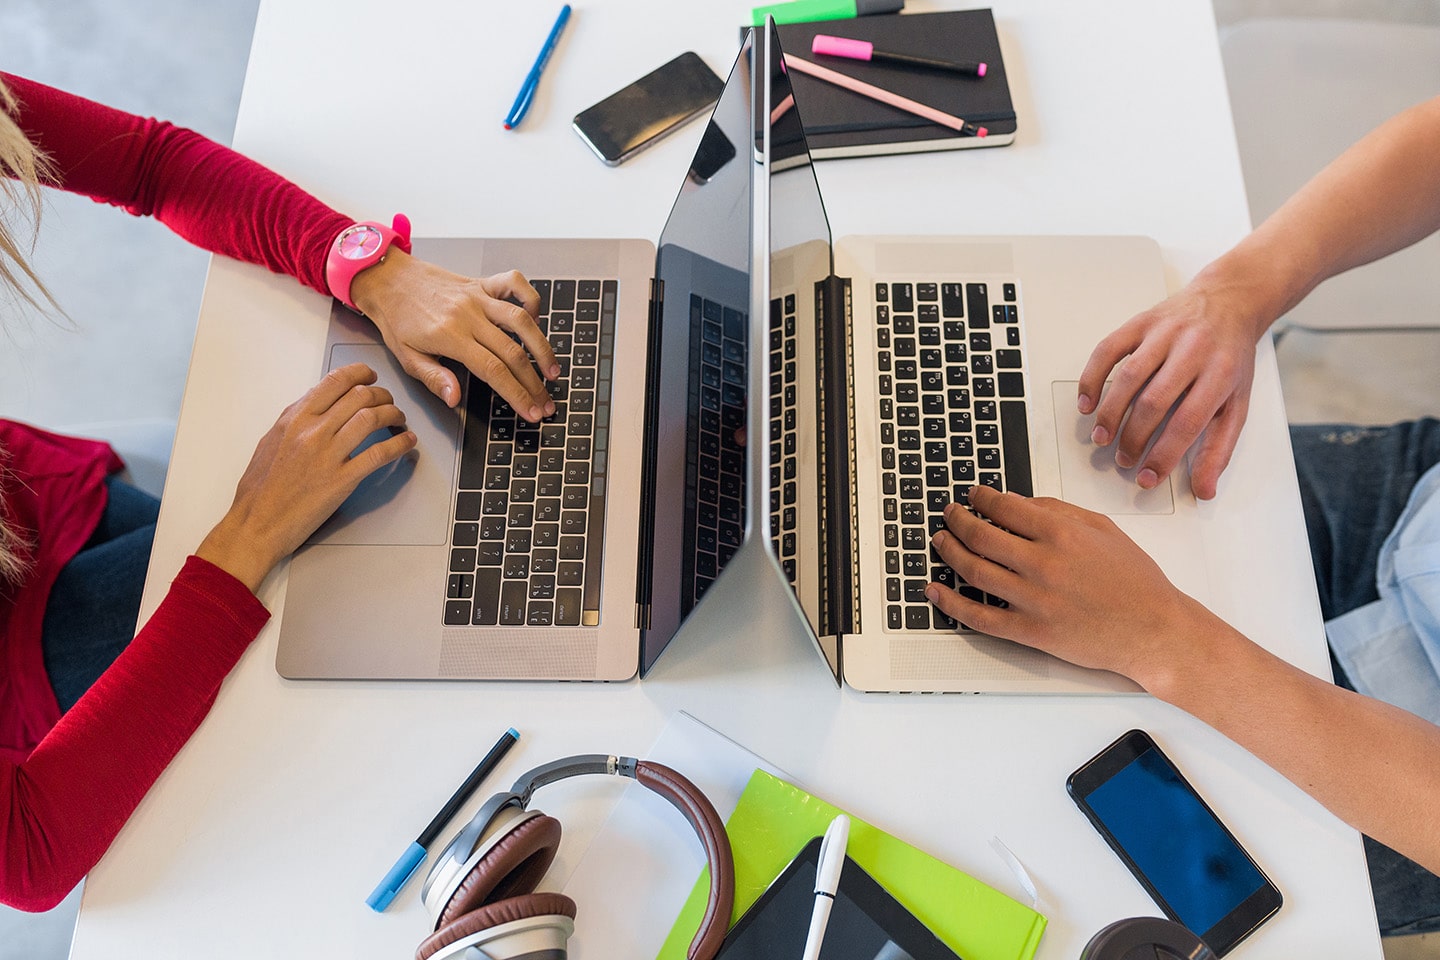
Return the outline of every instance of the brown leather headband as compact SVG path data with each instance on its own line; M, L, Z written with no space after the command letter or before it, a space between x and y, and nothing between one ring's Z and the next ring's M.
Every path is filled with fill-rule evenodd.
M714 807L699 789L684 776L664 765L642 760L635 765L635 780L666 799L684 815L702 841L710 869L710 892L705 913L687 954L689 960L714 960L727 932L734 905L734 864L732 851L724 825Z

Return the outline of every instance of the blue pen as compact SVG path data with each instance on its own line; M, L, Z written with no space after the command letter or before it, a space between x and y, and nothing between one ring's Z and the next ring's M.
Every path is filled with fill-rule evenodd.
M566 4L562 8L534 64L526 77L521 89L504 122L504 129L510 130L517 127L528 111L538 85L541 74L550 57L569 18L571 11L570 5Z
M449 821L518 740L520 734L513 728L509 728L501 737L420 835L405 851L365 901L376 912L384 911L424 860L429 846Z

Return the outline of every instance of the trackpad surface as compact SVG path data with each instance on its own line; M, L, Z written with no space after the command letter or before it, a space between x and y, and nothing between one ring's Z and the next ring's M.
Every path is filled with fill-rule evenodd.
M1078 381L1053 381L1052 400L1058 446L1062 499L1093 511L1111 516L1171 514L1175 512L1173 475L1153 489L1147 491L1138 486L1135 479L1140 467L1121 470L1114 461L1114 444L1101 448L1090 439L1095 423L1094 415L1081 415L1076 408Z
M448 543L451 496L460 425L459 416L402 369L384 345L336 344L331 349L327 370L362 361L378 373L377 385L389 389L419 442L412 455L389 464L367 477L308 542L312 544L347 545L431 545ZM390 435L388 431L378 431L363 442L359 450Z

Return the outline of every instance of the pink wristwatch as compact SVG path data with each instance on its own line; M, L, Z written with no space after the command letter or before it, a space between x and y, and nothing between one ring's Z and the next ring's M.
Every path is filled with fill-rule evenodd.
M351 309L360 312L351 298L351 285L355 276L365 269L382 261L392 243L408 254L411 250L411 223L404 214L395 214L393 228L371 221L357 223L345 229L336 237L329 251L326 268L327 285L333 295Z

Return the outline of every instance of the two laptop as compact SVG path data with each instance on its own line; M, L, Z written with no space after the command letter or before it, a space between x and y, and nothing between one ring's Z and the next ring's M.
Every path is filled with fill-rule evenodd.
M1129 681L974 632L940 615L922 596L929 580L955 581L927 546L942 508L974 483L1067 499L1108 514L1158 560L1176 585L1203 600L1208 590L1198 513L1183 475L1143 492L1089 441L1089 424L1075 412L1075 378L1091 348L1117 321L1164 298L1159 248L1142 237L847 237L833 245L812 167L792 149L776 164L769 146L805 141L773 29L744 43L656 249L644 241L416 240L416 253L457 272L480 275L518 267L542 294L541 324L565 370L552 389L558 413L537 426L524 423L480 381L470 381L462 415L447 409L399 369L367 323L336 304L327 340L327 368L364 359L397 396L420 440L419 457L369 480L293 559L276 665L284 677L622 680L646 672L739 550L764 551L835 676L862 690L1046 693L1132 691Z

